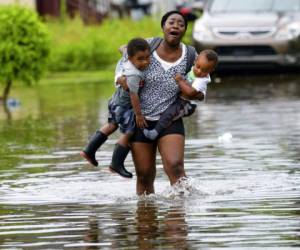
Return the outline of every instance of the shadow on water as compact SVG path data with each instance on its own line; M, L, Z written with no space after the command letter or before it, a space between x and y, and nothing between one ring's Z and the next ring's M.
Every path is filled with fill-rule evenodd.
M114 145L120 133L113 134L96 155L100 163L99 168L90 167L77 155L91 134L107 120L107 102L114 89L103 83L70 84L36 86L31 88L18 86L13 89L12 97L20 101L20 105L11 111L11 121L7 120L6 114L0 108L0 249L31 249L35 248L52 249L193 249L229 247L243 249L250 247L299 247L300 140L300 76L296 74L248 74L214 75L209 88L206 102L199 104L194 115L185 119L186 136L185 155L185 169L191 180L191 192L181 197L174 195L176 188L171 189L163 169L160 157L157 158L157 173L155 188L157 195L140 199L135 194L135 180L124 180L108 171ZM125 162L129 171L135 172L130 154Z

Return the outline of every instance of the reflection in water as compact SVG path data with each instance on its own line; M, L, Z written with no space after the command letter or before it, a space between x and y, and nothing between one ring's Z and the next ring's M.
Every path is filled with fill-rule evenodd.
M187 243L187 225L185 219L185 212L184 208L177 205L172 207L171 207L167 210L167 214L165 220L165 232L166 238L169 243L171 247L171 249L189 249Z
M137 205L136 218L137 241L138 248L143 250L147 250L154 249L157 244L157 240L160 235L159 230L158 209L157 205L155 201L140 200Z
M101 232L99 232L99 225L97 217L91 216L93 217L89 218L88 227L89 228L85 234L84 238L84 242L88 243L85 249L88 250L98 249L99 237L99 233L101 236Z
M138 201L136 215L136 219L138 239L137 241L139 249L147 250L154 249L159 249L161 245L166 249L179 249L177 250L191 249L187 242L188 228L185 218L186 217L184 203L184 199L177 199L176 201L166 202L159 204L159 201L151 199L142 199Z
M98 168L88 167L78 154L88 135L106 121L107 101L113 89L108 90L107 85L95 84L43 86L33 88L17 87L12 95L23 103L13 114L11 121L7 122L5 113L0 109L0 249L193 249L231 247L238 249L253 247L260 249L267 247L272 248L299 247L299 240L300 146L300 85L299 76L279 76L228 77L211 84L206 103L199 104L196 113L185 120L186 132L185 166L187 174L191 177L191 193L181 197L175 194L178 190L170 189L159 156L157 160L157 178L155 184L157 195L140 199L135 195L135 180L125 180L108 172L113 146L119 134L114 134L97 154L100 164ZM130 155L126 161L129 170L135 170Z
M90 216L88 222L88 229L84 234L85 249L96 249L100 246L109 246L109 249L135 248L145 250L160 249L162 246L166 249L179 249L177 250L192 249L188 246L187 239L187 224L185 220L185 210L183 200L177 200L175 204L166 201L159 201L153 197L149 199L145 197L138 200L136 207L132 207L133 211L130 213L121 207L117 209L112 207L109 212L111 220L109 221L100 213Z

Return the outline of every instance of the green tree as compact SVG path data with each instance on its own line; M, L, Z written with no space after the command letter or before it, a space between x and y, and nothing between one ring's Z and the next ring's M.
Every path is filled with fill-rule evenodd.
M6 6L0 7L0 82L5 85L2 98L5 105L13 81L18 80L25 83L30 83L38 81L46 68L46 64L50 48L50 41L47 29L39 19L36 13L32 10L16 5L10 5Z

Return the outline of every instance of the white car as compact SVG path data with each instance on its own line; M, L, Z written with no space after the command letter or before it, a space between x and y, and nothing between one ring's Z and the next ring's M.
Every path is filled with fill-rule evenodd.
M209 48L214 50L219 54L220 65L271 65L300 66L300 0L211 0L205 5L203 15L195 21L192 40L195 47L198 51Z

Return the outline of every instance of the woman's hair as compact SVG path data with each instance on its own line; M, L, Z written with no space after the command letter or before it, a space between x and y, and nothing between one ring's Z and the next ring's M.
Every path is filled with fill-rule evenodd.
M170 11L164 14L161 20L161 28L164 28L162 27L166 24L165 23L169 17L170 16L174 14L178 14L178 15L182 16L182 17L184 20L185 25L185 29L187 29L188 24L188 20L187 19L183 14L178 11L172 10L174 11Z
M129 57L131 57L135 55L138 51L144 51L148 49L150 52L150 48L148 43L145 39L141 38L134 38L130 40L127 45L127 53Z

